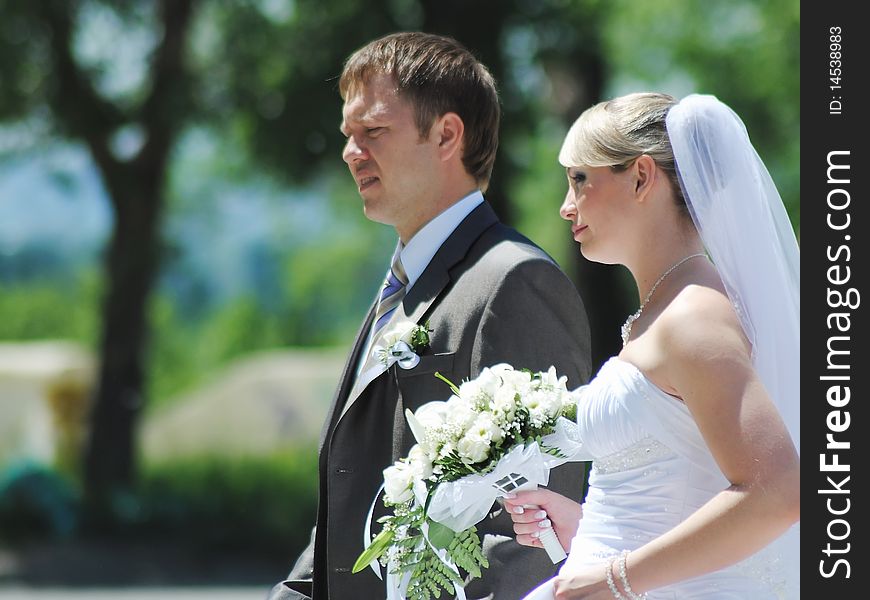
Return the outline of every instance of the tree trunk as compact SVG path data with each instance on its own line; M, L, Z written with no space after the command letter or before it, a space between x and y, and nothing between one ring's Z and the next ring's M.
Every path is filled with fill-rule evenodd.
M86 516L91 527L111 526L119 508L115 501L136 482L136 424L146 396L145 378L149 332L148 306L159 266L160 236L170 151L189 108L189 76L184 69L184 51L193 9L193 0L161 0L158 10L163 29L161 42L151 61L151 90L140 108L125 121L141 125L145 141L139 153L130 161L120 162L110 154L106 140L115 129L107 124L100 130L82 132L99 168L114 208L115 223L105 258L106 287L102 309L103 327L100 345L100 368L91 416L89 442L85 454L84 469ZM59 61L76 74L66 43L58 50ZM102 105L89 90L83 97L94 108Z
M110 509L113 497L131 486L135 480L135 425L145 397L144 376L149 334L148 319L148 303L154 284L158 263L159 233L164 203L162 190L163 172L150 180L132 175L130 168L125 168L127 184L124 188L111 189L115 213L115 224L105 258L106 287L102 309L103 330L100 347L101 364L91 418L90 438L85 457L85 485L88 506L98 514ZM103 177L110 183L116 174L108 174ZM144 188L139 185L146 182L152 184Z

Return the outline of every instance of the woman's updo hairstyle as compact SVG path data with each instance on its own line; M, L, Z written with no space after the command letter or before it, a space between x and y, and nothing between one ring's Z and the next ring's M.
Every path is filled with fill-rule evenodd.
M558 157L561 165L567 168L580 166L595 167L609 167L615 171L622 171L629 167L635 159L644 154L649 155L667 175L679 205L689 215L678 179L674 157L666 127L666 115L678 100L666 94L644 92L630 94L599 103L584 111L571 127L564 141Z

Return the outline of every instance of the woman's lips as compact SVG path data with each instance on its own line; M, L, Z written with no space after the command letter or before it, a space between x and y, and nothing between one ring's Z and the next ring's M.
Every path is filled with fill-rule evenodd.
M572 233L574 238L575 238L581 233L587 229L588 227L584 225L574 225L576 226L572 226Z

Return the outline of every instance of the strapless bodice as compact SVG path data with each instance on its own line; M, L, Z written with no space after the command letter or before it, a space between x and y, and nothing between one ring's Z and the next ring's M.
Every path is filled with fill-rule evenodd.
M710 452L686 405L657 387L634 365L615 357L607 362L592 381L578 391L578 423L585 453L593 461L583 516L566 564L600 564L624 549L632 550L672 529L729 485ZM732 567L649 593L650 600L685 598L743 599L796 598L792 591L787 590L780 557L776 556L774 547L770 547Z

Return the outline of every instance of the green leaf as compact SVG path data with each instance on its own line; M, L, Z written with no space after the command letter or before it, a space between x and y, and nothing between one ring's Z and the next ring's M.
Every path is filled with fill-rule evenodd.
M440 523L433 521L429 521L428 537L433 546L440 549L446 549L454 538L455 534L450 528Z
M428 321L421 326L419 325L412 330L411 341L411 345L415 352L417 352L429 346L430 341L429 334L429 323Z
M394 538L395 533L391 530L383 529L376 537L368 547L358 558L352 569L352 573L355 574L365 569L374 560L380 557L389 546Z

